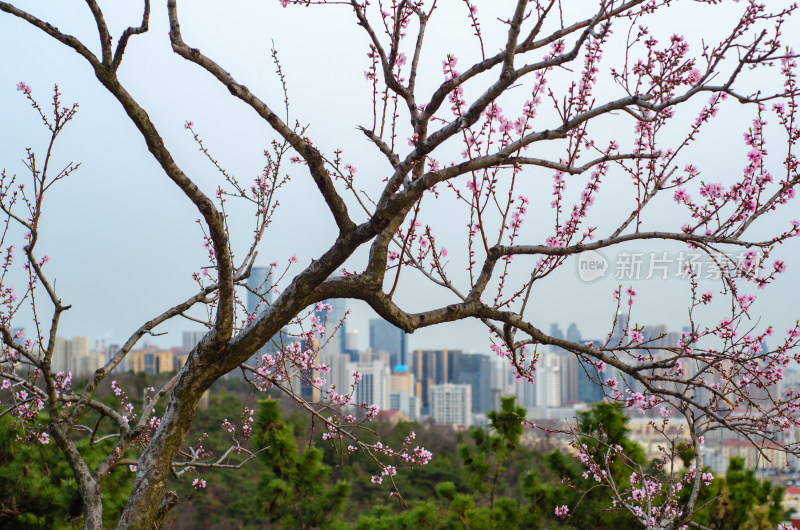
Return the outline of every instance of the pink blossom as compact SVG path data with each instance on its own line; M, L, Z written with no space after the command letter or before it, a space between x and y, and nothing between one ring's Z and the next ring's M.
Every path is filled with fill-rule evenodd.
M692 85L694 85L699 82L702 77L701 73L696 68L692 68L689 72L687 78L688 83Z
M636 297L637 293L637 291L631 287L628 287L627 291L626 291L629 296L628 303L628 305L633 305L635 297Z
M31 90L30 86L23 82L19 82L16 86L17 91L21 91L22 92L26 95L30 95L31 91Z
M606 368L607 368L606 363L603 361L598 361L595 365L598 372L600 373L605 372Z

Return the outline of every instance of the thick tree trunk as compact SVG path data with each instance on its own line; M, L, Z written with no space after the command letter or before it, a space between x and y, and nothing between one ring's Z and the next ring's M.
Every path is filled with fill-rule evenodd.
M96 482L91 491L81 491L81 495L83 508L84 526L85 530L103 530L103 508L101 498L100 489Z
M182 443L190 428L197 409L199 400L203 393L218 376L212 367L198 368L196 360L190 357L174 390L158 428L139 460L138 470L131 495L118 524L119 529L151 529L159 515L159 511L165 491L171 464L176 457Z
M84 530L103 530L103 510L100 485L94 478L71 437L69 429L65 429L59 422L51 422L48 430L52 435L54 441L64 454L76 480L78 488L76 502L79 498L79 507L75 505L74 516L78 516L82 513L84 521Z

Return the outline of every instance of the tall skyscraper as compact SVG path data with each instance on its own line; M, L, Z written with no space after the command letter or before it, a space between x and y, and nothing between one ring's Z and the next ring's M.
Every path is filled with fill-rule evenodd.
M407 392L414 396L416 387L413 373L406 369L389 374L389 392Z
M432 385L450 383L455 381L456 358L462 354L461 350L415 350L412 355L412 365L417 387L416 395L421 399L422 414L430 414L430 398L429 389Z
M471 410L476 413L484 413L494 409L491 394L491 369L489 357L481 354L472 354L462 353L455 356L455 366L454 370L455 380L454 382L458 384L470 384L472 391L472 396Z
M560 356L561 390L561 399L562 405L568 405L580 402L579 391L579 381L582 375L582 369L577 356L571 352L563 351Z
M331 307L330 311L316 311L315 314L324 323L325 331L320 340L320 353L332 355L344 353L346 349L346 341L347 335L346 322L345 318L347 313L346 299L340 298L327 300L322 303Z
M107 347L106 353L106 362L108 362L115 357L121 348L118 344L112 344ZM127 358L124 358L122 361L114 370L115 373L128 371L127 364Z
M517 395L516 381L510 364L507 359L495 356L490 357L491 375L492 409L497 410L500 406L500 396L504 397L513 395ZM522 401L518 398L517 403L522 405Z
M370 319L370 348L374 351L387 351L390 355L390 362L392 367L407 364L406 355L406 339L405 332L383 319Z
M421 417L419 399L411 393L403 391L389 393L389 406L390 410L399 410L407 415L410 421L420 421Z
M608 366L604 373L598 373L596 368L592 365L581 362L578 369L578 397L580 402L593 403L603 400L603 388L600 386L605 379L610 378L614 378L616 370L612 367ZM601 341L592 341L594 347L599 347L604 343Z
M206 331L184 331L182 334L182 348L186 350L191 351L199 343L202 338L206 333Z
M542 353L537 363L537 372L535 380L536 398L536 403L537 407L559 407L561 404L561 394L560 355L557 353L546 352Z
M254 266L247 281L249 289L247 293L247 310L251 315L258 310L258 313L263 312L272 301L272 296L270 288L272 288L271 267Z
M536 383L532 384L525 378L516 379L516 374L514 377L514 395L516 395L518 404L529 409L540 406L537 400L537 390ZM511 373L515 374L515 370L512 366ZM537 373L537 378L540 376Z
M342 353L347 354L353 362L358 360L359 349L358 330L356 329L347 329L345 335L345 347Z
M456 426L469 427L472 423L471 404L472 400L471 391L471 386L465 384L461 385L449 384L433 385L430 388L431 404L431 416L438 424L447 424Z
M353 362L348 355L342 354L329 354L325 355L320 355L320 363L328 366L329 372L323 375L327 382L327 386L335 388L337 394L349 394L351 381L351 371L348 371L348 365Z
M325 377L329 385L335 388L338 393L345 394L349 392L350 380L352 379L348 365L352 360L350 356L345 353L346 331L346 323L345 319L347 311L346 299L332 299L323 301L324 306L330 306L330 310L315 310L315 316L319 319L320 325L324 325L324 332L319 338L319 346L318 363L329 366L329 371Z
M614 327L610 339L610 346L617 346L627 339L626 338L624 330L628 327L628 320L627 316L620 310L617 314L615 326Z
M64 373L71 372L77 377L79 375L77 371L79 362L83 366L83 362L79 361L79 358L84 358L89 355L89 338L85 336L79 336L69 339L62 337L56 337L51 366L53 373L64 372Z
M571 342L580 343L582 342L581 334L578 328L576 323L572 322L569 326L567 330L566 339Z
M368 405L377 405L380 410L388 410L390 405L389 400L389 368L382 362L377 361L369 364L357 363L347 363L347 369L350 374L356 371L361 375L361 380L355 387L354 401L358 404L365 403ZM354 380L354 376L350 375L350 385Z
M358 350L358 329L347 330L345 337L345 349L350 350Z
M247 312L255 318L260 314L267 310L272 301L271 287L274 280L271 275L272 267L252 266L247 282L249 288L246 298ZM248 359L247 364L253 367L257 366L260 356L268 352L274 351L276 347L280 347L281 342L290 342L289 338L283 336L283 330L279 334L273 337L258 351L250 358ZM242 374L237 369L233 373ZM276 346L275 342L280 343Z
M389 404L390 410L399 410L406 414L411 421L420 421L421 406L419 398L415 394L416 387L413 374L406 368L397 372L391 373L388 380L389 390Z

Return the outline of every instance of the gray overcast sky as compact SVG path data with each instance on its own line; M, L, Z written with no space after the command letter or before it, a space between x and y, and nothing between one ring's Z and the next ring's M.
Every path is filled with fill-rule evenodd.
M103 90L82 58L22 21L2 13L0 27L0 166L24 177L24 147L43 149L47 137L34 112L14 86L21 80L31 85L39 102L46 105L54 82L59 84L65 101L79 101L79 115L57 144L56 163L82 162L82 168L53 190L46 208L40 250L51 257L48 269L64 302L73 305L62 321L61 335L86 335L120 343L143 322L195 292L191 275L206 264L195 210L158 168L118 103ZM278 1L192 2L179 5L184 39L207 53L278 111L282 98L269 53L272 41L279 51L290 90L292 118L311 125L307 134L327 153L343 147L345 160L358 167L358 185L371 192L378 190L389 165L355 128L371 123L370 87L365 80L367 42L347 8L281 8ZM179 164L210 195L219 181L217 172L199 154L183 123L189 119L223 165L245 182L261 172L264 148L273 136L265 123L202 70L171 53L164 2L154 2L150 33L132 40L119 74L123 83L151 115ZM274 260L284 264L295 253L303 266L334 240L335 231L318 195L300 166L285 166L294 179L280 197L281 208L259 251L262 266ZM613 262L606 278L590 283L581 282L572 261L534 289L533 321L546 330L551 322L577 322L585 338L598 338L608 331L612 319L615 251L605 254ZM752 115L731 102L682 163L695 162L707 181L732 182L744 167L746 150L741 137ZM423 94L442 80L441 63L447 53L455 53L462 68L478 51L465 23L464 8L459 2L441 2L428 31L420 82ZM662 324L678 330L685 322L688 282L654 280L635 282L640 294L634 319L641 324ZM752 316L784 330L800 316L795 300L800 276L800 241L794 240L779 250L790 268L779 284L761 292ZM466 217L445 192L425 219L450 251L449 273L464 286ZM709 38L738 17L741 5L731 4L714 15L715 26L708 23L709 6L680 6L669 16L660 16L654 30L662 39L677 31ZM84 2L27 2L18 3L96 49L97 38L91 16ZM541 243L552 228L550 172L527 170L523 189L532 201L523 235L526 242ZM410 340L411 347L455 347L488 353L488 334L476 321L417 331ZM630 206L631 189L627 177L613 172L606 177L593 222L601 227L619 223L620 205ZM398 300L408 309L420 310L454 300L406 271ZM502 47L502 25L495 19L512 3L478 1L488 52ZM243 252L250 240L252 212L244 204L231 203L231 222L235 251ZM125 26L139 23L139 4L103 2L115 40ZM667 200L654 205L647 226L675 229L681 225L675 204ZM765 233L785 227L788 219L800 217L800 208L795 203L755 230ZM355 302L349 327L359 329L364 348L371 310ZM153 340L164 346L179 344L181 330L197 328L186 320L163 327L170 334ZM601 139L621 133L620 144L631 145L631 121L596 133ZM680 248L655 242L625 248L630 251L678 253ZM607 50L601 69L622 63L618 42ZM526 94L523 86L500 103L510 114ZM780 140L773 142L775 173L780 174ZM363 269L364 252L348 262L348 269ZM787 40L797 39L796 22L783 31ZM579 177L568 189L575 194L581 190L586 177ZM710 323L724 316L719 307L707 312ZM615 94L607 82L598 87L598 94ZM467 88L467 95L479 93L481 84ZM776 80L750 79L749 83L771 83ZM402 148L408 133L399 133ZM523 266L513 278L525 277Z

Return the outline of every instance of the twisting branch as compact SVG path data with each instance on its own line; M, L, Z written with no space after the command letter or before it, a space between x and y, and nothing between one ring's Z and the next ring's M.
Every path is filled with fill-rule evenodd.
M150 0L144 0L144 10L141 24L137 27L129 27L124 30L118 42L111 65L112 70L115 71L118 69L130 37L134 35L142 34L148 31L149 27L150 4Z
M173 49L180 56L199 65L219 80L235 96L250 106L254 110L301 155L308 165L310 174L327 204L341 233L345 233L356 227L348 214L346 205L336 190L330 177L324 166L324 160L316 148L289 128L268 106L243 85L239 84L230 74L195 48L189 48L182 39L177 11L177 0L168 0L168 7L170 26L170 37Z

